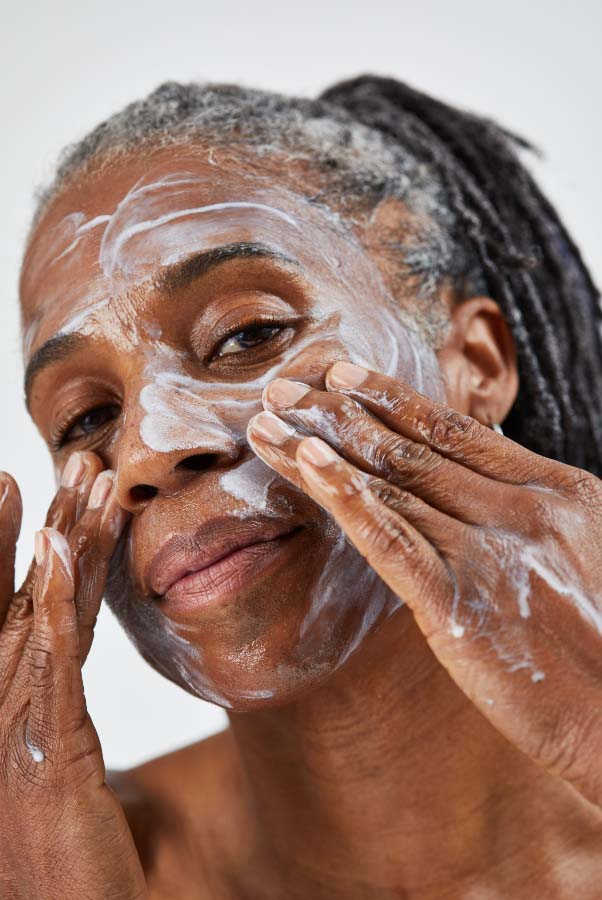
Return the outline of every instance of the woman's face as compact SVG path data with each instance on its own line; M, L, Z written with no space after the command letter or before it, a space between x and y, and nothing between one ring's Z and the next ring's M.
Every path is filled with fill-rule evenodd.
M246 422L261 409L261 389L278 375L322 387L325 370L337 359L347 359L396 376L432 396L442 395L436 359L395 317L395 304L375 260L335 213L309 199L316 189L283 167L281 179L251 154L201 153L198 147L171 147L126 157L62 192L37 225L23 265L22 287L26 361L30 363L29 400L31 414L52 451L58 475L73 450L94 450L115 472L120 502L134 514L114 560L105 596L143 656L160 672L193 693L229 708L244 709L285 702L328 677L400 605L321 508L255 456L246 439ZM203 573L197 570L223 557Z

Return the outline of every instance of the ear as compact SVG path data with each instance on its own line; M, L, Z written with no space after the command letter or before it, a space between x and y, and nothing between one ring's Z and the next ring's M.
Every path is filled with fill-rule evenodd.
M446 389L447 401L449 405L487 425L502 422L513 405L518 389L518 376L514 340L498 304L490 298L478 296L458 303L450 309L451 329L444 344L437 353Z

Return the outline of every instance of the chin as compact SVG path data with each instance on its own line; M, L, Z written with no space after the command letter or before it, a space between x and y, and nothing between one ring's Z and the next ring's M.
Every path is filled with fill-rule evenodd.
M207 595L206 585L195 600L196 582L185 583L188 590L172 595L177 602L171 604L144 596L125 573L125 542L114 556L106 591L106 600L140 654L157 671L195 696L233 711L245 712L289 704L324 684L355 653L369 635L401 605L398 600L333 524L325 535L305 528L289 536L277 552L253 561L253 572L245 584L235 578L227 581L227 589Z

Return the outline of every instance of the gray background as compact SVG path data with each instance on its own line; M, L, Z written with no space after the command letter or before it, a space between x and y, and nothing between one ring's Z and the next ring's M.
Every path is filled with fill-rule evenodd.
M22 575L32 552L33 530L40 525L53 490L53 476L45 448L22 407L16 279L35 186L49 177L59 150L115 110L168 79L236 81L277 90L312 95L338 79L369 71L401 78L445 100L491 116L530 138L548 154L546 160L531 165L543 186L564 217L599 282L602 269L598 219L602 196L600 172L602 73L599 46L602 6L597 2L437 0L411 4L372 0L363 4L234 0L218 3L151 0L126 9L122 0L94 4L69 0L31 4L1 1L0 30L2 138L0 144L0 285L0 383L1 387L0 466L13 474L21 484L26 510L18 562ZM100 735L108 767L126 767L216 731L225 723L224 713L170 685L139 659L107 611L103 610L85 676L88 705Z

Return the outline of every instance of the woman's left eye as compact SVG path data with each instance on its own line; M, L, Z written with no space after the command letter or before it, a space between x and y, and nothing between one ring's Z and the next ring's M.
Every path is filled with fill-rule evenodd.
M254 347L266 341L282 330L280 326L274 326L258 325L246 328L229 337L219 345L218 351L215 355L219 357L227 355L235 354Z

